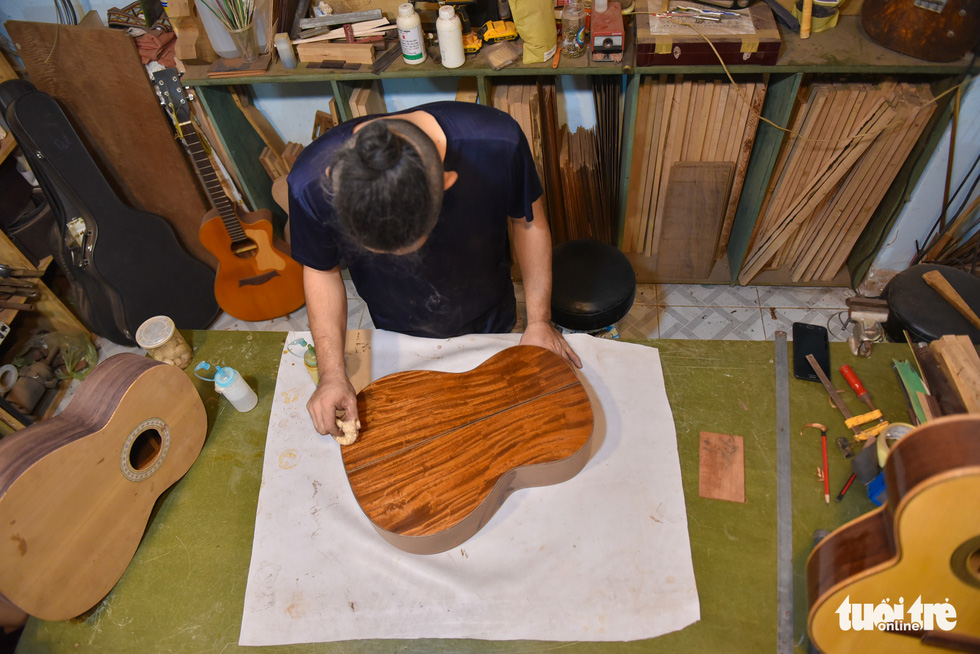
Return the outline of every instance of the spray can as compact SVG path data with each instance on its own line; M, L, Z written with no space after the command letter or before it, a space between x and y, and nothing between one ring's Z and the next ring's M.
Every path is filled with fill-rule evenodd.
M465 54L463 46L461 19L456 15L453 6L444 5L439 8L436 26L441 62L445 68L458 68L465 62Z
M396 24L399 37L399 42L405 62L409 64L419 64L425 61L426 54L420 18L411 3L403 3L398 6L398 13Z
M197 371L210 369L211 365L206 362L201 362L196 366L194 371L196 376L201 379L214 382L216 392L226 397L239 412L247 412L253 409L257 404L257 396L254 390L248 385L237 371L230 367L215 366L215 372L212 378L202 377Z

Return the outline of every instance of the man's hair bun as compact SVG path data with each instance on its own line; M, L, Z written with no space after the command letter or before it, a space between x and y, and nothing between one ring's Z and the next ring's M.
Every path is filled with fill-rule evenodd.
M387 171L396 166L403 156L403 148L410 147L405 141L386 127L382 121L376 121L367 124L362 128L356 143L356 152L363 165L369 169L381 173Z

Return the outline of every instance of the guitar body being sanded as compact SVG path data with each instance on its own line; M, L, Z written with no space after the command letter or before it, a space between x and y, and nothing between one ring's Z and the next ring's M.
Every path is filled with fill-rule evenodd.
M125 352L111 357L98 365L80 385L70 404L59 414L0 440L0 523L4 532L0 542L0 595L28 614L47 620L61 620L76 617L96 605L119 580L137 550L153 507L160 495L188 471L202 448L207 428L205 406L188 376L181 369Z
M515 346L498 353L473 370L462 373L408 371L386 376L370 384L358 394L358 412L362 427L358 441L342 448L344 465L354 496L377 531L394 546L415 554L431 554L451 549L476 534L513 490L560 483L574 477L587 463L592 449L593 413L587 394L572 368L559 356L541 347Z
M931 420L907 435L891 449L884 468L887 492L886 505L837 529L817 545L806 563L809 606L808 626L811 641L821 652L903 652L980 651L980 511L976 508L980 492L980 415L963 414ZM917 623L925 630L915 631L906 627ZM883 630L886 623L893 625L893 631ZM956 646L971 643L973 650Z

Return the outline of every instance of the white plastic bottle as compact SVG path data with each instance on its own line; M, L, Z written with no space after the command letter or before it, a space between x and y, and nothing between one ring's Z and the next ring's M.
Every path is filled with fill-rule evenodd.
M217 366L214 379L216 391L226 397L239 412L248 412L257 405L257 396L254 390L247 384L239 373L234 368Z
M465 53L463 48L462 29L460 18L456 14L452 6L444 5L439 8L436 26L441 62L445 68L458 68L465 62Z
M425 61L426 55L423 33L421 27L421 20L411 3L404 3L399 5L396 23L400 45L405 62L409 64L419 64Z

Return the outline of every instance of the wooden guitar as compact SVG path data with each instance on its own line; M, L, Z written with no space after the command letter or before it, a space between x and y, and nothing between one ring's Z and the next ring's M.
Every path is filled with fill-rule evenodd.
M451 549L474 535L485 524L513 490L553 484L570 479L584 467L591 453L593 415L588 396L573 370L559 356L541 347L517 346L498 353L473 370L463 373L408 371L386 376L365 387L358 395L358 411L362 426L358 441L341 449L346 473L357 502L382 537L395 546L410 553L429 554Z
M891 450L884 469L887 493L886 505L837 529L817 545L807 561L808 627L811 641L821 652L899 652L956 650L980 652L980 415L961 414L929 421L904 437ZM877 623L892 623L892 630L883 630ZM949 608L956 612L951 627ZM909 628L916 621L922 630ZM942 613L943 619L926 617Z
M181 369L125 352L111 357L100 363L80 385L68 406L58 415L0 439L0 522L4 531L0 543L0 597L29 614L49 621L76 617L96 605L119 580L137 550L152 509L160 495L188 471L202 448L207 428L205 407L189 377Z
M207 194L214 208L204 218L200 233L201 242L219 261L214 287L217 303L227 313L242 320L251 321L267 320L285 315L302 307L305 302L302 266L285 253L289 246L274 237L270 211L263 209L240 217L237 208L225 193L192 123L189 102L176 69L166 69L153 75L156 89L170 113L178 133L187 148L203 182Z
M935 62L949 62L958 60L977 46L980 38L980 0L864 0L861 10L861 22L865 32L872 40L889 49L917 58Z

